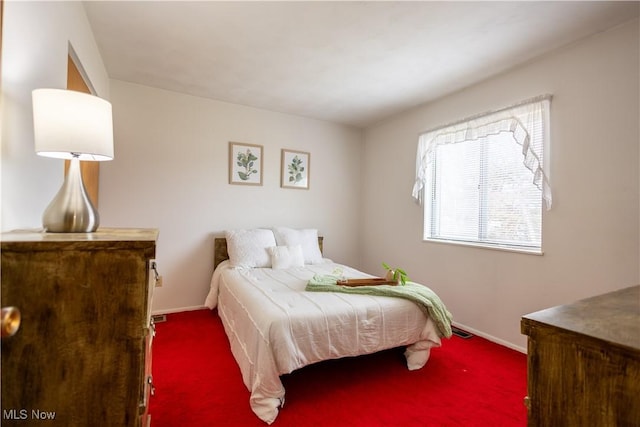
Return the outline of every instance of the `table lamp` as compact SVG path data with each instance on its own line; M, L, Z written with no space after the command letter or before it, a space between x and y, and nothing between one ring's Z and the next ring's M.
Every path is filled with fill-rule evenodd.
M37 89L32 92L34 127L35 150L37 155L70 160L69 168L62 187L43 213L43 226L45 231L65 233L76 232L94 232L99 226L99 214L87 194L80 168L80 160L97 161L107 161L113 158L113 140L112 107L108 101L92 95L75 91L59 89Z

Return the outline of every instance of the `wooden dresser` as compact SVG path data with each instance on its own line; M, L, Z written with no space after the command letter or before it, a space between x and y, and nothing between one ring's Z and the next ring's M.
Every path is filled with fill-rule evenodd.
M3 307L14 306L21 311L21 324L15 335L2 339L1 356L1 426L41 425L43 419L50 420L42 425L69 426L145 426L149 424L148 404L151 388L151 349L153 333L150 310L155 275L153 269L158 231L150 229L100 229L94 233L69 233L17 232L3 233L1 237L1 302Z
M521 332L528 336L528 426L596 426L601 427L640 426L640 286L635 286L570 304L547 309L524 316L521 321Z

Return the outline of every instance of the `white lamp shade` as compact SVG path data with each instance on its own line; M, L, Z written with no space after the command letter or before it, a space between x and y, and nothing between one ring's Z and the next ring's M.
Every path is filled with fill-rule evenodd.
M100 161L111 160L114 154L113 137L112 110L111 104L105 100L95 96L75 91L59 89L37 89L32 92L34 124L35 150L37 154L42 156L69 159L77 156L80 160Z

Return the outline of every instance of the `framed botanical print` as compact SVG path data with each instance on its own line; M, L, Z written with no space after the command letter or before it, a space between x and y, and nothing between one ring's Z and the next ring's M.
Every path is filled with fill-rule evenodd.
M259 145L234 142L229 142L229 184L254 185L262 185L263 169L263 146Z
M310 165L310 152L305 152L285 149L281 149L281 188L309 189Z

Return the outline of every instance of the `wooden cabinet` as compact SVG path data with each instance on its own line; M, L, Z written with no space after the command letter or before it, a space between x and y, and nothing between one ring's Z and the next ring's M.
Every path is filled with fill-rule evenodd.
M524 316L521 322L522 333L528 335L528 386L529 426L596 426L601 427L640 426L640 406L637 401L640 394L640 285L573 303L544 310Z
M158 231L150 229L101 229L94 233L70 233L14 232L2 234L1 251L1 285L2 307L15 306L21 311L21 326L14 336L2 339L1 368L2 426L31 425L40 420L49 419L47 425L66 426L147 426L149 421L148 406L151 383L151 350L153 334L150 311L154 275L150 267L155 254Z

